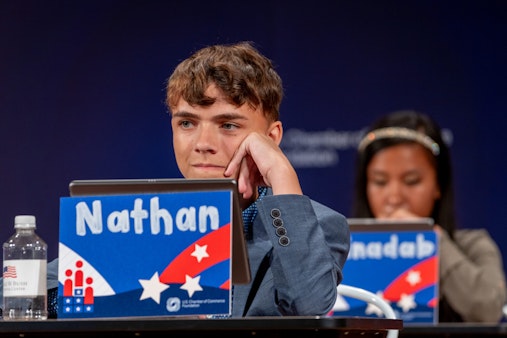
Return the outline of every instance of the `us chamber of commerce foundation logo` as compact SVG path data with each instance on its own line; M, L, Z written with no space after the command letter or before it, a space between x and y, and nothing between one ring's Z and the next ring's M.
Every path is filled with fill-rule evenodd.
M177 297L169 297L166 303L166 307L167 311L172 312L177 312L180 310L181 306L181 300Z

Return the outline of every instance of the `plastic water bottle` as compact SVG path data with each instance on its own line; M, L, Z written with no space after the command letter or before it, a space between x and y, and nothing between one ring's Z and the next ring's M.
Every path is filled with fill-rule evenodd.
M47 244L35 233L36 225L35 215L17 215L15 218L15 234L10 237L3 245L3 320L42 320L47 319L48 314L47 309Z

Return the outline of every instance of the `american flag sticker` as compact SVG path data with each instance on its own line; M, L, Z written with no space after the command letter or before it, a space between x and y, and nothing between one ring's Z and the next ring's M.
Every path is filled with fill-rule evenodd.
M16 269L16 267L11 265L6 265L8 266L4 266L3 271L3 278L17 278Z

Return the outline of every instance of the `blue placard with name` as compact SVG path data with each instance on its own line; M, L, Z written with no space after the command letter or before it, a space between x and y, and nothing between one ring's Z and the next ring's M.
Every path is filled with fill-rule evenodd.
M157 194L114 195L78 197L63 197L60 201L58 318L88 318L145 316L220 315L231 314L231 249L232 191L206 191L201 192L176 192Z
M374 293L381 297L392 306L398 319L402 319L405 324L434 324L438 322L438 245L436 232L431 231L367 232L352 232L351 237L351 246L348 258L343 271L344 275L343 284L358 287ZM339 295L333 310L333 315L341 316L345 315L375 317L382 317L383 315L379 308L363 301Z

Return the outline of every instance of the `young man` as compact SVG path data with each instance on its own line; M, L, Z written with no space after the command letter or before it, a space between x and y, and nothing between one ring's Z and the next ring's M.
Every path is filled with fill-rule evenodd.
M303 195L296 172L279 147L283 132L282 124L279 120L279 108L283 93L281 80L269 61L247 42L234 45L213 46L202 49L178 65L167 83L167 104L172 116L173 146L178 167L185 178L236 178L242 198L243 217L246 230L252 280L249 285L235 285L233 291L233 316L325 315L331 310L336 300L337 286L342 281L342 270L348 254L350 242L349 228L343 215ZM48 263L48 309L50 319L57 317L58 258Z
M284 131L279 117L279 109L283 94L282 82L271 62L248 42L229 45L215 45L201 49L179 64L168 80L166 102L172 118L173 146L178 167L185 178L236 178L242 200L242 207L252 278L249 285L235 285L233 292L233 316L325 315L333 308L337 294L336 286L342 281L342 270L348 254L350 237L346 219L339 213L312 200L303 194L296 172L279 146Z

